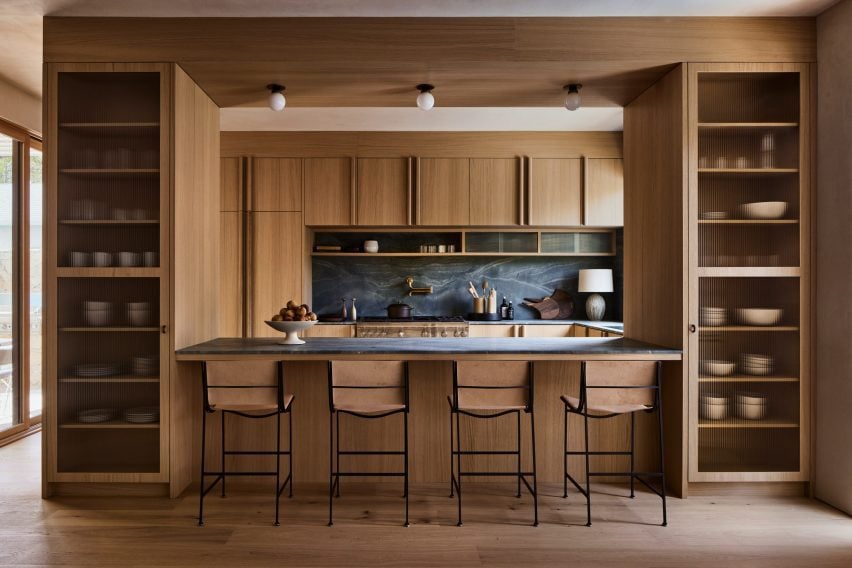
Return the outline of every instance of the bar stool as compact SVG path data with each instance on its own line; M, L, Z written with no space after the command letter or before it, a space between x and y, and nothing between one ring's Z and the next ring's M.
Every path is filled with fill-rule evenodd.
M448 399L450 410L451 471L450 496L458 495L458 526L462 526L461 479L466 476L517 477L517 497L521 497L521 482L533 497L534 519L533 527L538 525L536 457L534 406L534 380L533 363L529 361L453 361L453 394ZM515 450L461 450L460 415L480 419L491 419L515 413L517 420L517 445ZM461 457L471 455L515 455L517 460L516 471L463 471ZM523 471L521 456L521 411L529 415L531 428L532 471ZM455 417L455 440L453 436L453 417ZM527 477L532 477L532 486L528 481Z
M403 526L409 527L409 477L408 436L409 388L408 363L403 361L328 361L328 380L330 415L329 432L330 463L329 498L329 526L333 526L333 504L334 496L340 497L340 477L374 477L383 476L404 477L405 522ZM403 450L372 450L340 450L340 415L349 415L363 419L379 419L401 413L403 417ZM399 455L404 457L404 471L376 472L356 472L340 470L340 456Z
M279 504L281 493L289 485L289 496L293 497L292 474L293 470L292 453L292 409L294 396L284 392L284 362L264 361L244 361L204 361L202 368L203 401L202 426L200 494L198 525L203 526L203 505L206 494L221 481L221 496L225 496L225 476L275 476L275 526L279 526ZM225 450L225 417L229 414L254 419L277 417L276 449L268 451L254 450ZM207 415L221 410L221 471L209 471L205 469L206 431ZM274 471L226 471L225 460L226 455L275 455L276 467ZM289 439L287 450L281 450L281 414L287 414ZM281 455L289 456L289 471L284 483L280 485ZM205 488L205 477L216 476L210 485Z
M581 378L578 398L562 394L561 399L565 405L564 440L564 497L567 497L568 480L587 498L587 527L591 525L590 476L624 476L630 478L630 498L635 497L635 480L638 480L662 499L663 526L667 526L666 495L664 465L663 420L661 410L660 361L584 361L581 365ZM634 467L635 433L635 412L657 413L659 448L659 472L636 472ZM630 451L589 451L589 419L605 419L626 414L630 415ZM589 463L591 455L621 455L630 457L630 472L591 472ZM583 451L568 451L568 413L583 416L585 445ZM586 483L584 489L568 472L568 456L585 456ZM660 490L649 484L646 478L660 478Z

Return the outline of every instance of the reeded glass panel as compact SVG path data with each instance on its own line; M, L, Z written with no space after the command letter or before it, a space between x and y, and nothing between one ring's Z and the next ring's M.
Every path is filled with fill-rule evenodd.
M30 148L29 167L29 221L30 225L29 232L29 343L29 410L31 418L42 415L43 398L42 361L42 266L43 203L42 166L42 151Z
M505 232L472 232L465 234L466 242L465 246L466 252L479 253L533 253L537 252L537 233Z
M558 253L573 254L614 254L613 232L571 232L567 233L541 232L541 252L554 254Z
M16 188L20 178L19 158L20 144L10 137L0 134L0 432L21 423L20 408L20 384L14 368L13 349L15 341L14 332L14 309L16 298L12 297L15 289L14 280L16 278L15 257L13 253L14 235L16 228L15 216Z

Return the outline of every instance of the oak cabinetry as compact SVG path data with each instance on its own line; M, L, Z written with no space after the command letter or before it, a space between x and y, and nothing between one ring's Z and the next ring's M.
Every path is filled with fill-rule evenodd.
M302 160L297 158L253 158L252 163L252 187L250 207L251 211L302 211Z
M223 211L220 214L220 236L219 301L216 308L219 312L219 335L225 337L239 337L243 335L243 328L244 266L243 233L244 218L245 212Z
M557 324L529 324L521 326L519 337L570 337L572 334L573 324L567 324L563 325Z
M233 157L231 158L222 158L220 164L220 211L229 211L234 212L243 210L242 175L243 177L243 159Z
M351 158L305 158L303 162L304 172L304 200L305 226L343 226L352 224L352 204L353 182L352 162Z
M302 298L303 229L301 212L253 212L250 219L249 268L250 295L248 316L251 336L256 337L280 336L280 334L268 326L263 322L276 313L290 299L298 299Z
M420 158L418 163L417 212L417 224L425 226L466 226L470 224L470 160L466 158Z
M469 226L515 226L519 224L520 218L521 185L520 180L520 160L512 158L471 158L470 163L470 209Z
M584 224L590 226L624 226L624 183L623 160L616 158L587 158L585 162L585 215Z
M583 191L582 158L530 158L529 163L529 185L528 194L529 224L536 226L580 226L583 222Z
M401 226L411 224L411 193L410 160L406 158L358 158L357 163L356 204L356 221L358 225L369 226Z
M510 324L473 324L469 326L468 336L472 338L483 337L518 337L522 326Z

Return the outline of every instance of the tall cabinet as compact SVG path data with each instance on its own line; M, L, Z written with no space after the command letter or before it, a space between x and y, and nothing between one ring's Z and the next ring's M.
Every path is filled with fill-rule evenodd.
M146 483L156 493L166 493L173 474L170 468L171 436L181 437L182 418L171 421L170 416L185 416L188 403L186 384L173 381L174 348L216 332L215 316L198 307L218 296L218 134L218 109L177 66L166 64L50 64L47 69L45 91L46 156L44 377L46 388L44 455L45 495L77 483ZM199 283L192 292L196 299L185 301L177 289L190 274Z
M689 181L689 370L689 481L807 481L809 460L810 324L810 78L807 64L689 64L688 79Z

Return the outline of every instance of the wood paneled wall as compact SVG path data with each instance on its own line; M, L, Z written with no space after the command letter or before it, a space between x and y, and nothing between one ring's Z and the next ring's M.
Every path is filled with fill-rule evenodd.
M687 241L687 141L686 68L682 65L672 71L645 93L625 108L624 277L624 306L625 336L674 348L684 348L686 344ZM666 366L663 395L666 425L667 474L672 488L685 497L687 485L687 378L685 372L688 354L684 353L685 362Z

